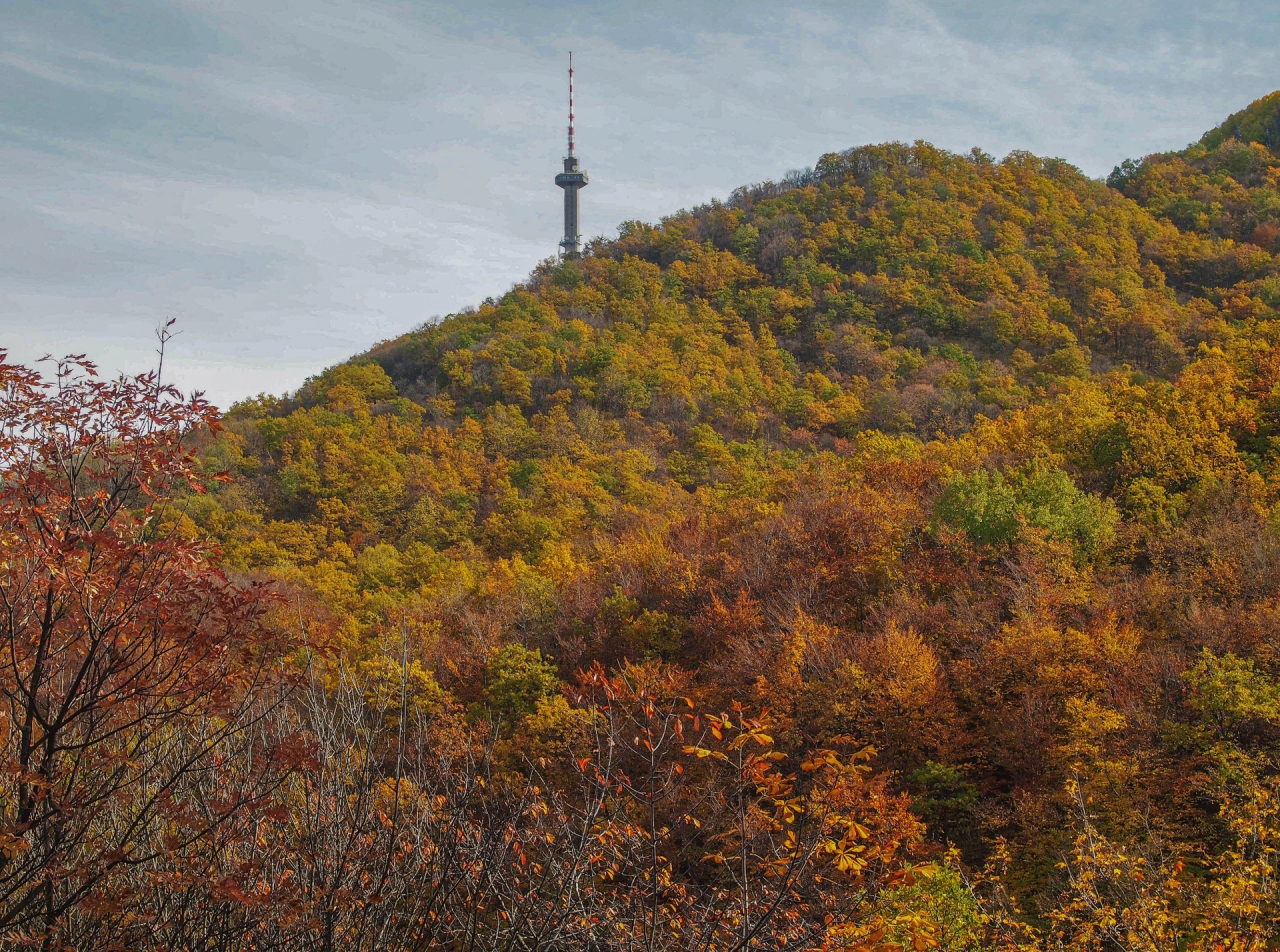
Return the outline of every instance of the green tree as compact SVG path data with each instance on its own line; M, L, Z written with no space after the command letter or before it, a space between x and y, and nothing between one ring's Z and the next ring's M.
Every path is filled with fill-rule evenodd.
M538 701L555 693L560 683L552 664L544 660L539 649L530 650L516 642L497 649L486 667L486 699L493 710L508 717L517 718L533 713Z

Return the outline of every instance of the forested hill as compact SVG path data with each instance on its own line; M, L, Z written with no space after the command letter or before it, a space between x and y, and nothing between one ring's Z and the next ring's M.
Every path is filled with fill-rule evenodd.
M554 696L587 665L677 666L707 704L766 709L780 748L791 755L846 734L877 746L876 767L910 795L934 842L953 841L979 863L1002 836L1012 844L1013 882L1033 909L1046 910L1064 879L1057 865L1079 828L1068 781L1087 791L1100 830L1128 842L1180 843L1216 856L1230 839L1218 816L1223 798L1272 774L1280 725L1280 444L1280 91L1258 101L1185 150L1122 164L1105 184L1054 158L950 154L925 143L866 146L822 156L812 170L649 225L633 221L574 261L546 263L505 296L416 330L322 374L293 395L237 404L204 464L232 476L189 510L194 525L220 539L227 567L272 578L295 599L309 637L358 662L407 630L421 684L464 708L484 703L496 657L526 665L536 691L507 725L529 745L555 743Z

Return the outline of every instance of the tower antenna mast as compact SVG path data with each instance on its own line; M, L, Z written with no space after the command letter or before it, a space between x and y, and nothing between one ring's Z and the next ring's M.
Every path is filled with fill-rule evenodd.
M575 142L573 92L573 79L574 73L572 55L570 51L569 56L569 104L568 153L564 160L563 171L555 177L555 183L564 190L564 233L560 246L563 258L576 258L581 252L581 238L579 232L579 191L588 184L588 176L580 167L575 151Z

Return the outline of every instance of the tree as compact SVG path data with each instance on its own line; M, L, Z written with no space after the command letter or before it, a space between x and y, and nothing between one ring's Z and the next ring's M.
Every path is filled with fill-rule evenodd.
M538 701L553 694L559 683L552 665L543 659L539 649L530 650L519 644L513 643L498 649L490 660L486 670L487 677L486 700L501 717L516 718L532 713Z
M59 363L53 383L0 357L0 935L8 943L37 943L43 948L90 948L142 943L165 928L164 916L181 913L180 895L195 887L203 896L236 894L238 871L218 869L217 858L266 798L279 771L297 751L262 743L259 728L278 705L280 644L260 623L263 601L257 592L231 584L210 562L210 548L185 532L180 498L200 492L187 439L217 426L215 410L198 397L185 401L152 374L109 382L98 381L93 365L76 357ZM160 884L172 901L151 904Z
M794 772L783 769L789 757L777 748L766 719L749 716L740 704L719 715L700 712L692 700L682 696L683 680L678 672L653 663L627 667L611 677L598 666L582 675L578 699L588 711L592 739L576 764L580 785L577 834L566 841L589 844L585 857L610 886L597 889L582 913L594 924L591 944L601 948L700 949L722 952L836 947L876 950L885 933L875 915L875 896L903 881L923 830L902 796L894 796L870 767L874 749L854 747L843 737L831 748L813 749Z

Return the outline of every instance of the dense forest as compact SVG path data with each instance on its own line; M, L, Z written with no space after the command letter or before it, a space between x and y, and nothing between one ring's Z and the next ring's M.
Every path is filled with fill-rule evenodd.
M380 345L284 396L243 401L221 416L144 378L104 385L67 363L54 390L7 364L4 434L4 774L0 788L0 935L43 948L785 950L1259 950L1280 948L1280 98L1277 91L1234 115L1186 149L1122 163L1104 183L1055 158L948 153L922 142L859 147L654 225L631 221L574 260L548 261L509 293Z

